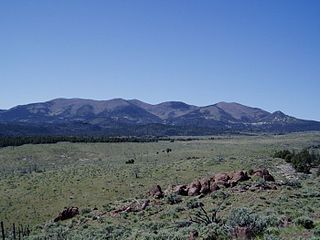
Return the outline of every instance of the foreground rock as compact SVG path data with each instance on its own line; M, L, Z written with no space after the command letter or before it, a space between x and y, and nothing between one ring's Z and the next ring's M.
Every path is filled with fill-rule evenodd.
M79 214L79 210L78 207L72 207L64 209L60 214L59 212L58 218L57 216L54 220L54 222L56 222L72 218L77 215Z

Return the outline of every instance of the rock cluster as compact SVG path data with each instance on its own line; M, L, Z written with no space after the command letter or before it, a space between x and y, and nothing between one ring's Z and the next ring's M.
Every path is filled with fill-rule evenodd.
M235 172L219 173L215 174L214 176L195 180L189 184L184 184L172 186L170 187L163 193L160 186L158 184L149 191L149 195L155 198L162 198L165 194L174 193L179 195L188 196L192 196L205 195L213 192L221 188L227 188L236 186L239 182L248 180L251 178L246 171L233 171ZM273 176L271 175L267 169L259 169L252 172L252 176L260 177L266 181L275 181Z

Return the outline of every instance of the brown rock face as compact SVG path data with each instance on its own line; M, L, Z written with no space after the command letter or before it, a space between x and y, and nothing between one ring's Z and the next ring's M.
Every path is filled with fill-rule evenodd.
M240 171L236 171L238 172L234 172L230 174L230 176L232 180L237 182L242 181L246 181L250 179L250 178L247 173L248 172Z
M199 195L201 188L201 184L199 180L196 180L192 182L188 187L188 196L194 196Z
M64 209L60 214L59 212L58 218L57 216L54 220L54 222L56 222L64 220L69 219L79 214L79 209L76 207L72 207Z
M246 181L250 179L250 178L247 174L247 172L241 171L236 171L238 172L233 172L229 174L230 179L229 182L231 186L232 187L236 185L237 185L238 182L242 181Z
M228 187L230 186L229 182L230 178L228 174L226 173L219 173L215 175L215 183L218 185Z
M178 185L174 187L173 192L174 193L179 195L186 196L188 195L188 189L187 185Z
M163 198L164 196L164 195L160 186L158 185L154 186L153 186L149 192L149 195L157 199Z
M211 179L207 178L204 178L200 180L201 187L200 192L202 194L206 194L210 192L210 184L211 180L210 182Z
M210 184L210 192L214 192L220 189L216 182L215 183L214 179L211 179Z

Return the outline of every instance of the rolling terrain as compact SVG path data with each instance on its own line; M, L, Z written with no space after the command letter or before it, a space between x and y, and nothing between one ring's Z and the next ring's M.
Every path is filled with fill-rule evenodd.
M320 122L298 119L287 115L279 111L272 113L256 108L245 106L238 103L231 103L221 102L208 106L200 107L191 105L181 102L171 101L153 105L135 99L133 100L115 99L102 101L83 99L56 99L46 102L17 106L8 110L0 111L0 135L135 135L139 136L144 135L155 135L159 136L168 135L206 135L219 133L254 132L262 132L283 133L290 132L320 130Z

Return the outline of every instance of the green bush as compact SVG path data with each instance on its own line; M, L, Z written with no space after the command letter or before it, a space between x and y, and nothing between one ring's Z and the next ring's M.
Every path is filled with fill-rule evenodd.
M192 199L188 201L186 205L188 209L192 209L199 208L201 206L203 206L203 203L196 200L196 199Z
M169 194L166 198L166 202L171 205L176 204L182 202L182 200L181 196L180 196L176 194Z
M91 209L89 208L85 208L81 209L81 215L83 215L87 214L91 212Z
M320 163L320 155L315 153L313 150L310 155L310 151L306 148L300 152L296 154L295 152L291 152L287 150L283 150L275 152L273 156L274 157L281 158L285 160L286 162L290 162L292 165L298 172L309 173L312 166L318 166Z
M296 221L294 221L296 225L300 225L307 229L311 229L315 227L313 220L308 217L300 217L296 219L294 220Z
M286 180L284 183L284 185L289 186L293 188L301 188L302 186L300 181L298 180Z
M254 213L250 210L246 208L238 208L232 210L228 218L227 223L231 230L235 229L237 227L247 227L253 235L258 235L260 234L266 229L267 225L266 219Z
M290 162L292 158L293 155L295 155L288 150L281 150L276 152L275 152L273 156L275 158L280 158L284 159L288 162Z
M309 173L310 173L310 171L312 163L312 159L310 154L308 150L306 148L299 153L293 156L292 161L291 161L293 166L298 172Z

